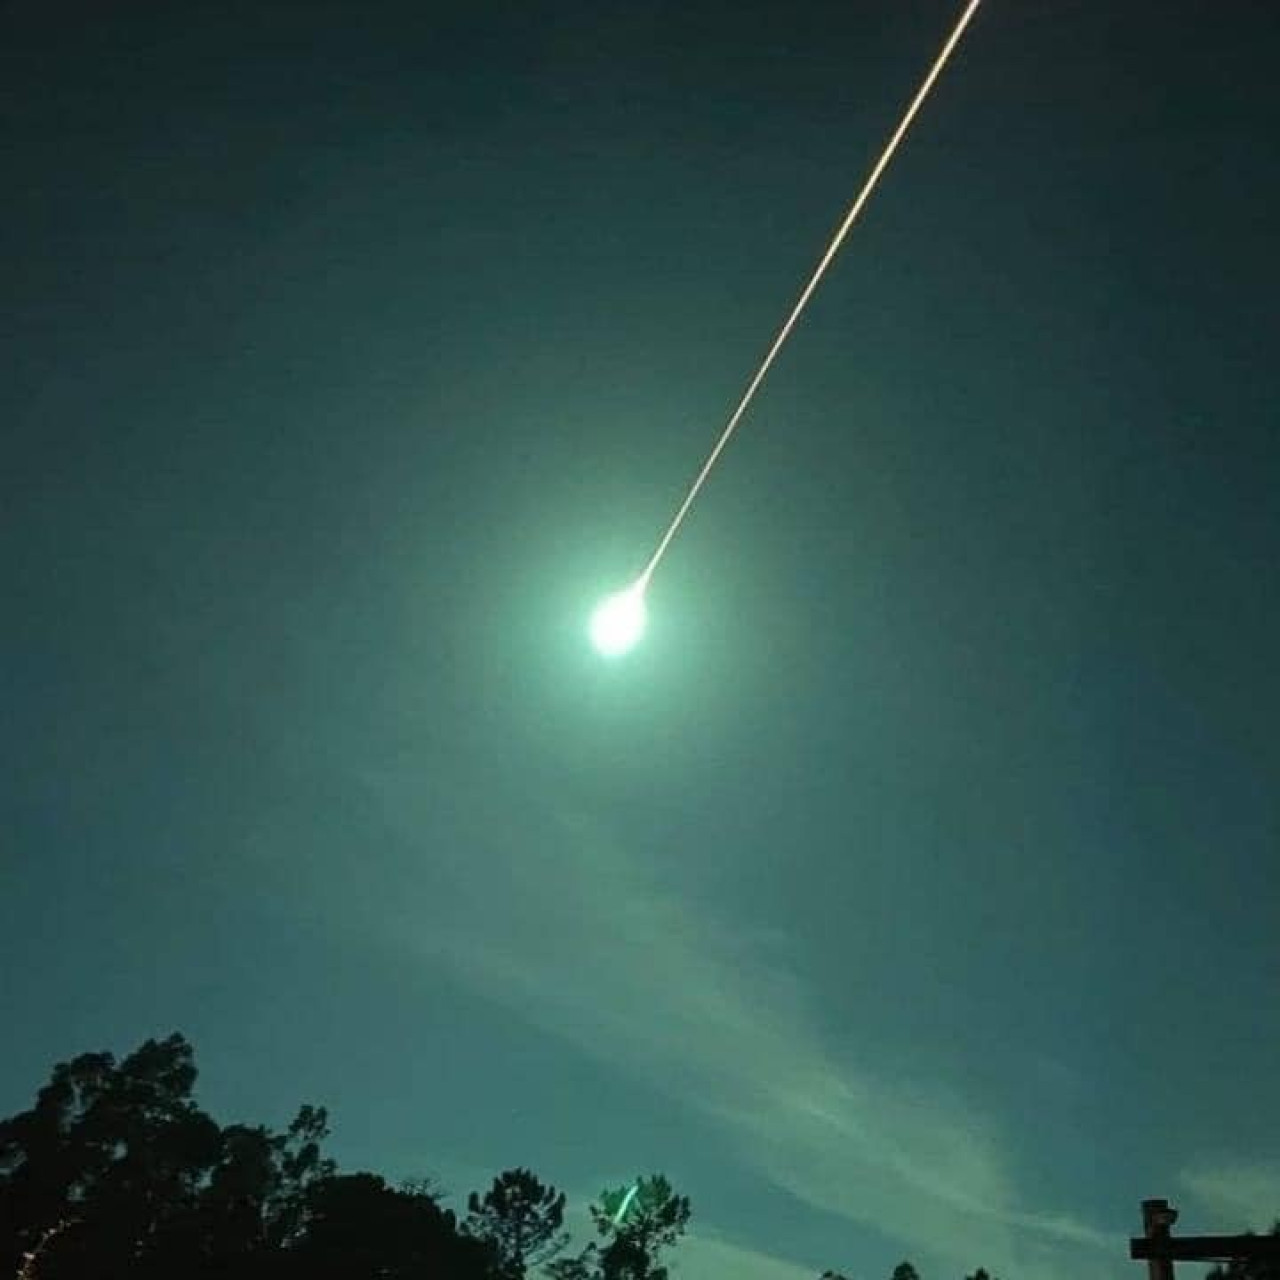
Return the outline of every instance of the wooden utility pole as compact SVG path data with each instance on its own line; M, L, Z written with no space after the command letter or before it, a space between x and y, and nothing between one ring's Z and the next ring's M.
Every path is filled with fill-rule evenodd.
M1178 1211L1161 1198L1142 1201L1144 1235L1130 1240L1130 1259L1148 1261L1149 1280L1174 1280L1174 1261L1215 1261L1219 1262L1265 1260L1280 1263L1280 1235L1260 1236L1256 1235L1173 1237L1170 1230L1178 1217Z
M1162 1199L1149 1199L1141 1202L1144 1237L1143 1243L1149 1247L1160 1246L1161 1253L1147 1252L1149 1280L1174 1280L1173 1258L1165 1251L1172 1242L1171 1229L1178 1217L1178 1211ZM1133 1250L1133 1245L1138 1241L1131 1241L1131 1258L1140 1257Z

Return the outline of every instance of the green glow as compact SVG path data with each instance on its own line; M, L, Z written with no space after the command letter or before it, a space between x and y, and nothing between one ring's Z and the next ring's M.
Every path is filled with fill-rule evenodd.
M614 1216L613 1222L616 1229L620 1225L626 1214L639 1189L639 1183L635 1183L626 1192Z
M605 599L596 609L591 618L590 631L592 641L598 652L607 657L617 657L627 652L638 642L644 631L646 623L646 613L644 595L644 581L640 580L623 590Z

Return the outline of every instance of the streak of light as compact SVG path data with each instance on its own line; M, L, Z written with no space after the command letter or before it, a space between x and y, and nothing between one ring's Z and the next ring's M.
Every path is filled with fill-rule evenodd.
M844 218L767 352L689 489L637 582L640 592L644 591L704 484L809 301L892 159L904 137L963 35L982 0L969 0L964 9Z
M639 1190L639 1183L634 1183L628 1190L624 1196L613 1218L613 1224L615 1228L619 1228Z

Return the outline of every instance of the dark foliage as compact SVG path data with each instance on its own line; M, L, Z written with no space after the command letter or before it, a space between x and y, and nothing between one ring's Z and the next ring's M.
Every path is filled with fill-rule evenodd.
M464 1228L469 1235L488 1244L504 1280L522 1280L528 1268L548 1261L564 1248L568 1237L562 1230L566 1196L552 1187L546 1186L528 1169L513 1169L498 1176L483 1197L472 1192L468 1204L469 1213Z
M0 1122L0 1280L154 1280L230 1278L255 1280L523 1280L528 1269L545 1263L564 1247L564 1196L523 1168L502 1173L483 1196L472 1194L462 1225L427 1182L393 1186L371 1172L340 1173L321 1150L328 1133L325 1110L305 1105L284 1133L239 1123L220 1127L192 1097L197 1075L192 1048L181 1035L149 1041L120 1062L108 1053L89 1053L57 1066L31 1108ZM618 1205L592 1209L605 1243L584 1252L583 1274L606 1280L665 1280L656 1256L682 1233L690 1209L662 1178L644 1179L622 1224L611 1222Z
M655 1175L637 1180L634 1189L626 1187L603 1191L598 1204L590 1206L590 1213L602 1241L588 1245L578 1256L553 1262L548 1269L553 1280L667 1280L668 1271L660 1262L662 1252L677 1243L685 1230L691 1213L688 1198L676 1194L665 1176Z

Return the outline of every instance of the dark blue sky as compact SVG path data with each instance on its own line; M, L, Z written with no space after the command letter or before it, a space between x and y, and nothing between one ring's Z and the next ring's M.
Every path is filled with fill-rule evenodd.
M581 5L254 4L8 5L0 14L0 234L3 629L0 633L0 1113L24 1107L53 1060L181 1028L198 1047L202 1098L221 1118L281 1121L304 1099L331 1107L337 1156L397 1175L435 1174L457 1194L520 1162L582 1198L635 1172L662 1168L695 1204L683 1275L795 1280L830 1266L874 1280L906 1253L934 1280L983 1264L1014 1280L1130 1272L1122 1244L1143 1195L1172 1195L1190 1224L1227 1231L1280 1213L1280 744L1276 331L1280 18L1270 3L988 3L652 585L650 635L624 663L602 664L584 639L591 605L636 572L952 19L948 3Z

